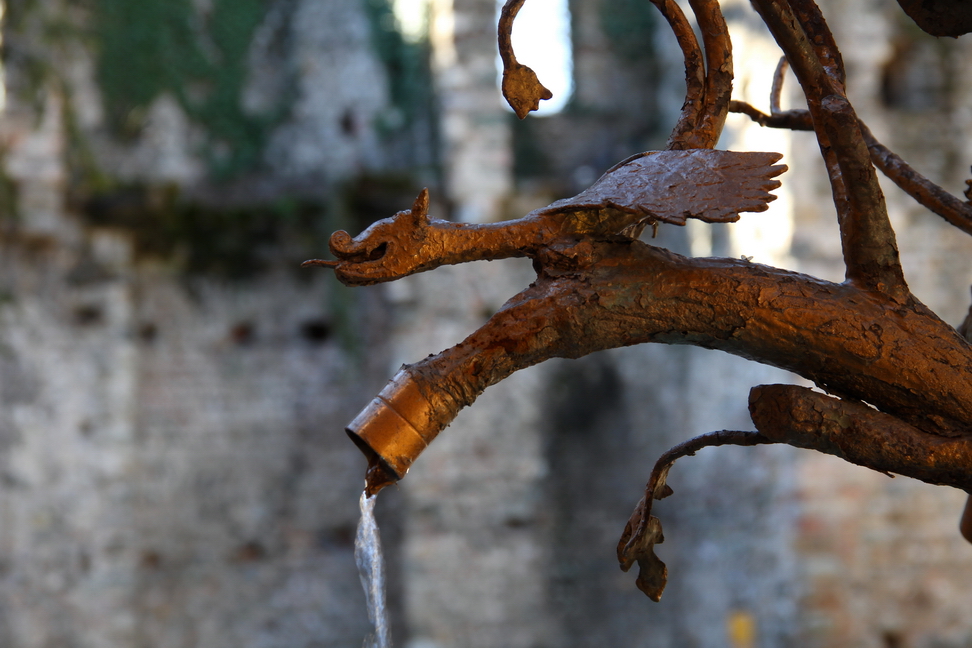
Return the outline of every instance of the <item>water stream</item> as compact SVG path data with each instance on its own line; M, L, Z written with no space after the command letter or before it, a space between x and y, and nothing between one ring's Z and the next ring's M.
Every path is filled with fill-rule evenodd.
M355 559L366 598L369 618L374 630L365 638L362 648L392 648L387 609L385 603L385 584L384 561L378 528L374 516L375 496L369 497L363 492L359 501L361 516L357 530L355 542Z

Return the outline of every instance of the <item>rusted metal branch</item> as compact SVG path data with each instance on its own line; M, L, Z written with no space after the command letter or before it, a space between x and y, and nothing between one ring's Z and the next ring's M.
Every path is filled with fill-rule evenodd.
M686 98L678 121L669 139L667 149L678 150L697 148L713 148L721 135L731 98L732 64L731 44L723 16L716 0L689 0L699 24L705 48L705 64L703 65L702 51L691 26L674 0L652 0L669 23L683 53L686 72Z
M655 463L643 497L636 506L624 529L617 548L617 555L622 570L627 572L636 561L639 565L639 575L636 581L638 588L654 601L659 601L667 582L667 567L654 553L654 545L664 542L660 520L651 514L653 500L666 498L674 492L666 482L669 472L677 459L686 456L694 456L701 448L728 445L749 446L764 444L780 443L758 433L752 432L722 430L698 436L675 446L662 455Z
M785 79L785 74L789 67L788 63L784 55L779 61L776 69L774 73L770 97L770 108L771 114L776 115L781 114L781 97Z
M972 5L966 0L897 0L902 9L908 14L923 31L936 36L946 36L957 37L972 32Z
M909 294L871 157L924 201L961 213L881 145L857 118L844 93L844 67L830 31L812 0L753 0L799 78L809 111L779 111L784 63L776 69L769 116L742 102L730 102L731 52L724 21L714 0L690 0L702 31L707 69L703 70L700 46L673 0L653 0L673 26L686 59L687 98L667 151L639 154L619 163L582 194L535 211L521 220L489 225L466 225L428 219L428 193L423 191L410 209L378 222L356 237L337 231L330 241L336 260L307 262L332 269L348 285L379 283L448 263L522 256L532 257L538 278L459 345L404 368L349 426L347 431L369 458L369 494L402 477L423 448L485 389L518 370L554 357L576 358L596 351L649 342L685 344L721 350L800 374L839 399L792 386L760 386L751 392L751 413L760 433L721 433L675 448L655 465L646 498L630 522L618 554L623 566L642 562L641 588L657 601L666 572L651 550L662 538L660 522L649 514L652 498L668 492L663 484L671 462L702 444L780 442L826 452L874 469L967 489L972 486L972 345ZM782 170L774 153L737 153L712 150L728 109L739 110L765 126L814 130L828 171L837 211L848 281L840 285L736 259L689 259L635 240L642 227L660 222L680 224L690 217L709 222L732 221L742 212L763 210ZM506 70L519 70L508 37L522 0L508 0L498 30ZM526 89L511 93L526 111L542 92L534 74ZM971 512L962 532L972 539Z
M727 26L719 6L718 0L688 0L696 17L702 35L706 61L706 82L702 109L694 133L693 144L698 148L711 148L715 146L722 132L727 114L732 90L733 71L732 62L732 48Z
M705 68L702 52L694 31L681 9L675 0L651 0L669 24L682 51L685 70L686 96L680 115L670 136L667 147L670 150L676 150L700 147L694 145L694 137L693 132L698 122L703 106L705 87Z
M889 474L895 473L919 479L928 483L952 486L972 493L972 437L944 438L927 434L894 417L872 409L864 404L833 398L806 388L789 385L766 385L753 388L750 395L750 413L758 430L775 441L834 455L846 461ZM972 543L972 496L969 496L958 526L963 536Z
M909 299L909 293L900 264L894 232L890 224L881 190L853 109L843 93L843 68L829 29L813 3L793 0L799 11L794 12L788 3L780 0L754 0L754 4L788 59L804 91L824 160L827 166L836 205L847 279L865 288L885 293L898 300ZM806 32L813 35L813 43Z
M845 94L846 76L843 61L835 40L819 7L814 0L787 0L800 25L806 34L820 64L840 94Z
M730 101L729 111L746 115L755 122L764 127L785 129L797 131L813 131L813 122L809 111L804 109L794 109L766 114L750 104L739 100Z
M840 78L838 73L831 74L824 66L816 49L808 38L787 0L753 0L753 5L782 49L789 64L805 92L809 92L807 101L818 100L827 95L841 92L840 83L834 83Z
M513 110L520 119L524 119L530 112L538 109L540 101L552 98L552 93L540 83L535 72L527 66L521 64L517 61L513 50L511 37L514 19L526 0L507 0L501 11L498 27L498 45L504 69L502 79L502 93Z
M707 446L783 443L836 456L846 461L888 474L895 473L916 478L929 483L952 486L966 490L972 489L972 438L943 438L923 432L894 417L875 410L863 404L837 399L804 387L789 385L763 385L752 388L750 395L750 412L759 432L721 431L697 437L668 450L655 464L645 492L626 525L618 545L618 559L622 570L627 571L637 561L640 567L637 585L651 600L659 601L667 580L667 568L654 554L653 547L664 540L660 521L651 514L653 500L668 497L673 492L666 482L669 471L675 460ZM963 516L963 530L967 527Z
M848 100L840 95L828 95L820 104L827 117L821 123L842 175L848 203L848 211L838 214L847 275L848 279L868 288L885 293L898 300L907 300L910 294L901 265L895 236L886 209L885 201L867 148L858 125L858 120Z
M858 123L869 150L873 163L891 180L920 204L943 218L949 223L968 234L972 234L972 205L959 199L918 172L899 156L879 142L863 122Z
M585 240L562 239L541 250L535 261L542 270L537 280L459 345L404 368L431 406L420 408L435 415L416 422L395 403L389 403L425 438L433 438L464 407L472 403L482 391L514 372L554 357L577 358L599 350L650 342L686 344L721 350L798 373L833 393L870 402L879 409L922 431L930 439L972 437L972 348L966 340L917 302L902 304L880 293L862 290L849 283L833 284L795 273L741 261L725 259L689 259L637 241ZM364 440L372 433L366 420L354 433Z
M952 486L964 490L972 490L972 437L945 438L920 430L891 415L875 410L862 403L838 399L807 388L791 385L763 385L752 388L750 396L750 413L757 428L761 433L777 442L830 454L855 464L889 474L894 473L911 477L933 484Z
M454 350L423 362L455 394L477 393L503 375L551 357L579 357L593 351L646 342L683 343L722 350L798 373L832 392L864 400L926 432L947 436L972 435L972 349L962 337L919 303L904 304L861 290L849 284L831 284L802 275L743 261L724 259L690 259L635 241L617 242L583 240L569 245L565 242L537 258L543 270L534 285L509 302L489 323Z
M963 201L928 179L876 139L864 122L859 120L858 124L874 165L900 188L919 203L965 233L972 234L972 204ZM796 109L774 113L767 115L748 103L740 101L731 101L730 112L745 114L761 126L799 131L813 131L813 124L809 111Z

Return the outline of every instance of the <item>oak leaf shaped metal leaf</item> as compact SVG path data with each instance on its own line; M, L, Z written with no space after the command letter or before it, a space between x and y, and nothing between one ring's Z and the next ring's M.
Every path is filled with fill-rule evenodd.
M776 198L771 192L782 184L775 178L788 168L784 165L775 165L783 156L777 152L741 152L706 149L649 151L618 164L607 172L590 187L576 196L555 202L539 212L549 214L608 208L640 216L647 222L655 221L684 225L688 217L708 222L735 222L741 212L766 211L769 202Z
M654 552L654 545L664 543L664 537L660 520L651 514L653 501L663 499L673 494L672 488L666 483L669 471L674 461L654 470L645 496L640 500L627 524L617 547L617 553L621 569L626 572L637 562L639 566L639 573L636 583L637 587L653 601L659 602L667 583L667 567Z
M633 524L629 522L619 544L618 551L622 570L627 572L636 561L639 566L639 574L635 585L654 602L659 602L667 583L668 574L666 564L658 558L654 551L654 545L664 543L664 538L661 524L657 517L646 514L647 517L637 532L632 528Z

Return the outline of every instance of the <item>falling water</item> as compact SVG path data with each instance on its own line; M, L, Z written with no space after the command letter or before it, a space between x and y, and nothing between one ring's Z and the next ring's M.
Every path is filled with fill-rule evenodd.
M359 501L361 517L357 530L355 542L355 559L366 598L368 610L368 616L374 630L364 639L363 648L391 648L390 630L385 602L384 562L377 525L374 516L375 496L369 497L363 492Z

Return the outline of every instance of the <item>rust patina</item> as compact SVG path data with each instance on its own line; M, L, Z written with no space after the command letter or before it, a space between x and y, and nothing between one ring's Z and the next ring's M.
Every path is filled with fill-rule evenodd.
M782 50L807 97L807 110L779 111L784 63L778 69L768 114L731 98L732 55L725 23L716 0L689 0L702 35L701 44L674 0L652 0L676 34L686 69L686 100L666 150L637 154L616 164L586 191L512 221L471 226L428 218L429 194L423 190L410 209L376 223L356 237L337 231L329 243L335 260L311 260L304 264L331 267L346 286L376 284L441 266L483 259L531 257L538 277L531 286L508 301L485 325L454 347L404 368L347 428L369 460L367 488L371 495L402 477L426 445L484 390L516 371L554 357L576 358L600 350L644 343L687 344L720 350L796 372L827 393L786 385L755 386L750 395L750 410L756 431L722 431L700 436L671 450L659 460L617 546L622 569L639 564L638 586L655 601L661 596L668 574L652 547L663 539L660 522L651 513L651 502L672 493L665 480L673 461L708 445L782 443L827 453L872 469L972 491L972 348L966 338L972 325L953 329L913 296L906 282L874 165L922 204L966 233L972 233L972 208L916 172L874 138L845 96L843 61L822 15L813 0L752 0ZM838 218L846 281L838 284L744 260L687 258L638 240L643 230L659 223L732 222L745 212L764 211L784 169L777 153L716 151L715 146L729 110L745 113L764 126L814 131L827 168ZM550 95L530 69L516 62L508 35L523 0L509 0L501 12L499 35L506 98L521 118ZM901 2L920 24L941 22L926 4ZM967 507L960 531L972 541L972 507Z

